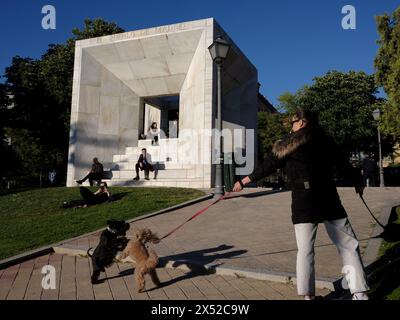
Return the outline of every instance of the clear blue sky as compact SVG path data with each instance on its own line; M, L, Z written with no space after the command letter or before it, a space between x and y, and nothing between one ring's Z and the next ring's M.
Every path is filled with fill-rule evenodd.
M376 41L378 38L374 16L393 11L400 3L394 0L279 0L275 1L263 0L202 0L198 1L186 0L115 0L111 1L71 0L0 0L0 29L2 33L0 53L0 74L4 74L4 68L9 65L13 56L17 55L38 58L43 54L50 43L61 43L71 36L72 27L82 27L84 18L94 18L99 17L115 22L127 31L191 20L214 17L259 70L259 82L263 85L260 90L274 105L279 95L286 91L294 92L306 84L310 84L313 77L323 75L329 70L373 72L373 62L377 49ZM54 5L57 11L57 30L45 30L41 29L42 6L47 4ZM341 8L348 3L356 7L357 30L343 30L341 26L342 13Z

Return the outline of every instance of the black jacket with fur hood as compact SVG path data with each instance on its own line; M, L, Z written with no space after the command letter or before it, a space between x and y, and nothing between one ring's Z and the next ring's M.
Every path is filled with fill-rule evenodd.
M302 223L314 223L347 217L346 212L341 203L334 180L334 168L338 170L356 186L362 186L362 178L360 172L351 166L348 160L342 154L333 139L325 134L321 127L309 128L305 127L296 132L292 133L285 139L277 141L273 146L272 155L259 165L249 177L252 182L268 176L280 168L284 169L288 178L288 183L292 190L292 220L293 224Z

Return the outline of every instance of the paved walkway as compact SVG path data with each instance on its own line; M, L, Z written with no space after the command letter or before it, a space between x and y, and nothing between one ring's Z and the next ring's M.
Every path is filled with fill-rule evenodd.
M190 260L209 266L222 266L242 269L257 270L267 270L280 272L295 273L295 264L297 251L290 210L291 196L290 192L282 192L271 194L266 194L260 189L251 189L241 194L233 194L234 198L223 200L164 240L156 248L157 253L167 260ZM353 188L340 188L339 193L343 204L347 211L354 230L360 242L362 253L368 243L374 221L372 219ZM320 278L337 278L341 273L341 261L334 245L333 246L322 224L318 231L316 246L316 275ZM131 227L130 234L136 229L145 226L162 236L212 201L208 200L203 202L168 213L135 222ZM400 188L388 188L384 190L377 188L372 188L365 191L364 197L373 212L378 216L384 206L400 199ZM99 236L96 234L90 237L73 241L67 244L86 249L97 245Z
M215 300L277 299L282 300L291 299L299 299L292 285L230 276L221 276L213 274L205 274L193 272L184 272L178 269L158 268L157 272L163 285L156 289L148 278L146 285L147 292L137 293L134 280L132 264L126 263L115 264L106 270L106 274L101 276L109 278L102 283L94 286L90 283L90 262L87 258L55 254L51 254L28 261L0 271L0 300L40 300L76 300L101 300L106 299L125 300L129 299L136 300L150 299L161 300L183 300L187 299L196 300L208 299ZM41 286L42 276L41 269L46 263L54 266L57 273L55 290L44 290ZM326 295L328 290L318 290L319 295Z
M220 266L228 268L261 272L295 273L296 246L293 227L290 217L290 192L281 192L267 195L260 189L249 189L231 198L221 201L195 220L188 223L181 229L154 247L160 256L167 260L179 261L187 260L208 266ZM0 270L0 299L23 298L57 298L98 299L103 298L126 299L198 299L202 298L219 299L297 299L296 292L293 285L231 276L209 275L193 272L185 272L178 269L159 268L160 277L166 284L161 288L137 295L134 291L134 282L131 274L119 277L119 273L133 268L131 264L117 264L107 270L107 277L115 277L102 284L92 287L89 281L90 272L88 258L74 257L54 254L23 263L4 270ZM373 221L352 188L340 188L339 192L344 206L347 210L354 229L360 241L362 251L365 249L372 231ZM319 279L340 277L342 264L335 248L331 243L322 224L316 240L316 275ZM152 217L132 223L130 234L136 229L145 226L162 235L166 233L212 201L208 200L197 204L168 213ZM372 211L379 216L382 208L400 199L400 188L372 189L366 189L365 198ZM59 275L60 285L57 290L42 290L40 284L41 278L40 267L47 263L54 264ZM99 234L68 242L67 246L85 249L97 246ZM327 290L320 290L320 295L328 294Z

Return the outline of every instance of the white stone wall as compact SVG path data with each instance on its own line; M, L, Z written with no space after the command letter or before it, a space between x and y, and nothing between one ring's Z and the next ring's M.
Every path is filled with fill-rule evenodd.
M71 131L68 180L66 185L74 185L74 180L83 177L91 166L92 158L97 157L106 167L110 167L113 160L113 154L125 153L125 148L137 144L139 121L139 114L140 98L110 72L96 61L84 49L79 52L83 63L79 75L80 81L78 86L74 86L74 96L77 100L77 106L72 110L71 119Z
M147 133L152 123L156 121L158 128L160 128L161 118L161 111L160 109L149 104L145 103L144 107L145 107L144 115L145 119L144 124L144 134L148 134Z

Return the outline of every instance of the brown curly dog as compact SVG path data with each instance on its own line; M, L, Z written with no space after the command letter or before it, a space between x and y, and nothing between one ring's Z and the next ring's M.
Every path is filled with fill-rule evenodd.
M145 285L145 275L148 274L151 276L152 281L156 286L160 286L160 281L156 272L156 267L158 263L158 257L154 250L146 247L146 243L150 242L155 243L159 243L159 238L148 229L144 228L139 230L135 233L135 237L129 241L126 247L122 253L121 258L123 259L129 256L136 261L135 274L135 279L138 290L138 292L143 292Z

